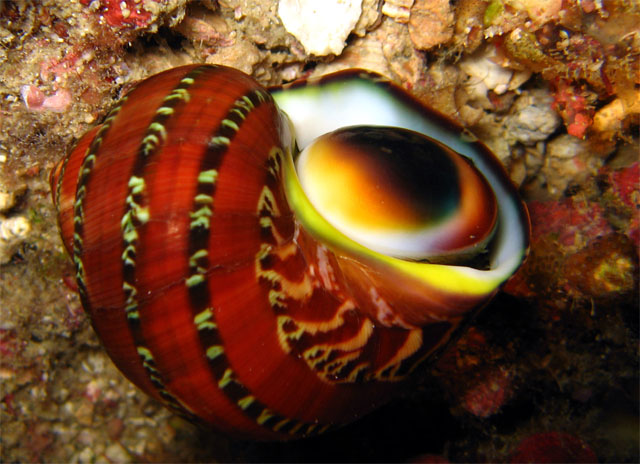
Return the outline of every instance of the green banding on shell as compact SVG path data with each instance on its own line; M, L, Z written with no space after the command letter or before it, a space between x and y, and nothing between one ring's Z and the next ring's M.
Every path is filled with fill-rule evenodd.
M129 215L125 218L126 220L124 223L122 228L124 232L123 235L125 242L130 243L135 242L138 238L138 233L133 224ZM127 253L127 249L132 251L135 252L135 245L128 245L125 248L125 252L123 255Z
M149 210L146 206L145 208L139 208L135 211L135 215L136 219L141 225L147 223L149 219Z
M213 169L203 171L199 174L197 179L198 183L207 183L211 184L215 183L218 174L217 170ZM212 195L207 195L210 196Z
M188 213L191 219L187 260L189 267L189 274L185 281L189 294L194 324L198 332L201 345L208 361L211 374L226 397L243 413L257 424L274 431L277 424L282 423L279 429L286 433L294 426L285 427L285 424L298 424L294 421L270 410L258 400L248 388L240 382L226 355L215 317L215 309L210 306L211 302L206 273L210 266L208 253L201 252L211 248L211 228L215 227L215 222L209 221L215 217L215 194L218 171L228 150L232 149L233 140L251 111L272 100L270 96L260 89L255 89L237 99L227 111L226 115L209 139L210 143L206 147L206 152L202 154L202 160L197 179L197 187L194 193L192 210ZM312 424L304 424L296 430L307 430Z
M246 96L244 96L243 95L242 100L247 106L247 111L249 111L253 109L254 107L254 105L250 98Z
M256 420L258 424L262 425L270 419L274 417L275 415L273 412L268 409L264 408L259 417Z
M140 357L143 366L151 382L157 390L162 399L166 402L168 407L178 414L188 419L195 420L195 417L181 405L169 391L164 387L161 375L155 365L155 361L151 352L149 349L143 346L137 346L137 351Z
M157 134L159 134L163 142L166 142L167 136L166 129L163 123L162 123L158 121L153 121L149 126L149 131L151 131ZM167 114L163 113L157 113L158 117L163 117L168 116ZM173 114L173 110L172 112L168 114Z
M294 427L289 430L289 434L293 435L298 434L300 430L304 425L303 423L299 422L294 426Z
M167 103L177 100L181 100L187 103L190 99L190 95L187 89L190 86L194 83L194 79L186 79L188 80L183 79L181 82L181 86L175 89L166 97L165 96L164 102Z
M204 282L205 278L203 274L198 273L191 276L185 280L185 282L186 286L190 288L198 285Z
M199 259L206 258L208 255L208 250L204 249L202 249L197 251L190 257L189 262L189 267L193 267L197 266L197 262Z
M237 123L230 119L225 119L223 120L222 121L222 125L231 129L236 132L239 130L239 126ZM238 114L242 115L242 113L238 111L234 114ZM244 116L242 116L241 119L244 119Z
M160 115L167 116L172 115L174 111L174 109L170 107L161 107L155 112Z
M137 176L132 176L129 181L128 186L131 190L130 189L131 195L129 196L139 194L143 192L145 188L145 182L143 178L135 177Z
M275 425L273 428L274 431L279 431L288 424L291 420L292 419L286 418L282 420L281 420L275 424Z
M267 101L273 101L273 99L271 95L266 92L259 89L257 89L256 91L255 89L255 94L259 102L259 104L261 104ZM257 106L254 102L254 107Z
M73 209L74 215L73 259L76 269L76 277L78 284L78 291L84 308L90 313L91 305L87 294L85 274L85 270L81 259L83 247L83 243L82 239L84 232L84 201L86 194L86 185L88 181L104 136L110 128L115 118L128 98L124 97L121 101L120 104L113 108L96 134L91 144L87 149L83 162L79 170L78 179L76 185L76 195Z
M211 139L210 144L216 146L214 145L228 146L230 142L229 138L221 136L216 136Z
M143 144L145 153L148 153L155 149L160 141L156 134L149 134L143 138L142 143Z
M269 187L265 185L262 190L259 198L258 205L258 211L261 212L264 210L272 215L274 212L275 198L272 191ZM266 219L270 220L270 217L261 216L261 220Z
M136 302L132 302L130 303L125 305L125 311L127 314L127 316L132 313L138 313L139 316L139 314L137 310L138 308L138 306Z
M193 229L197 228L208 229L210 226L210 222L208 217L202 216L194 220L190 223L190 228Z
M209 347L206 351L206 355L208 359L213 360L220 356L224 353L224 348L220 345L214 345Z
M253 395L249 395L237 401L238 406L242 409L245 410L255 401L255 397Z
M56 184L55 208L58 213L60 213L60 198L63 180L64 178L69 161L71 158L70 154L65 157L60 168L60 169Z
M209 195L205 194L197 194L195 198L195 202L199 204L213 204L213 197Z
M206 308L205 310L198 314L194 317L194 322L197 326L198 325L205 321L212 318L213 314L211 310L211 308Z
M141 356L144 362L153 362L153 356L151 352L148 348L142 346L138 346L137 349L138 354Z
M212 322L203 322L197 325L197 328L199 331L204 330L214 330L218 328L217 324L216 324Z
M233 380L233 371L229 368L227 368L224 372L224 373L218 382L219 388L223 389L227 387Z
M195 77L212 68L205 66L192 69L162 102L161 106L157 109L142 138L127 186L128 192L125 201L125 211L121 219L122 247L122 288L125 298L125 311L132 337L150 381L169 408L181 415L193 419L195 418L189 409L165 387L166 383L161 372L156 368L152 352L148 347L141 327L136 272L136 256L140 238L139 228L143 227L151 218L148 202L145 175L148 164L167 141L167 126L171 120L179 116L178 105L189 101L189 94L187 88L195 82Z
M232 109L232 113L233 112L239 116L240 118L244 120L245 118L245 113L243 110L247 109L244 106L242 109L236 108Z
M205 206L202 207L193 213L189 213L191 218L210 217L213 215L212 211L209 207ZM195 202L196 204L200 204L201 202L197 199L203 195L207 195L205 194L200 194L196 196Z

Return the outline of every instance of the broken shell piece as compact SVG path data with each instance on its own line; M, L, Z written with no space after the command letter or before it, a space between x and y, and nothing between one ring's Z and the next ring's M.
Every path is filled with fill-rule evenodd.
M562 134L548 143L545 160L541 172L544 177L548 192L555 197L561 197L571 184L578 185L583 184L587 178L595 176L603 163L602 159L592 156L587 142L567 134Z
M507 0L505 3L517 10L525 10L532 21L537 25L541 25L552 20L557 19L562 9L563 0Z
M19 198L23 196L26 191L26 184L22 184L16 188L13 188L12 191L2 190L0 187L0 214L5 213L11 209L15 206Z
M635 90L630 92L623 92L619 98L617 98L602 108L595 114L593 128L596 132L605 133L612 135L621 130L623 121L627 116L640 113L640 90Z
M15 217L4 219L0 223L0 239L7 241L18 238L23 238L29 233L31 226L28 220L22 216Z
M286 30L298 39L305 49L306 53L318 56L323 56L331 53L337 55L341 53L345 45L345 41L357 23L362 11L361 6L362 0L334 0L319 2L312 0L280 0L278 7L278 14Z
M410 14L410 10L415 0L386 0L383 5L381 11L383 14L394 19L397 23L405 24L409 22Z
M515 90L521 85L529 79L531 75L531 71L517 71L501 65L495 62L495 48L489 47L462 60L460 64L461 69L470 77L468 89L469 94L477 98L483 99L489 90L499 95L503 94L509 90Z
M505 121L509 138L527 145L532 145L537 142L545 140L558 129L561 123L561 119L557 113L552 109L552 98L546 89L533 89L530 91L525 91L515 102L511 109L511 114Z
M379 0L363 0L361 8L362 12L352 32L359 37L364 37L368 32L373 30L380 24L381 18L381 13L379 10Z
M31 225L28 219L22 216L7 218L0 216L0 264L6 264L11 258L17 246L24 241L31 230Z
M383 50L383 44L378 35L377 30L363 37L356 37L349 45L340 56L329 62L322 62L317 65L311 75L314 76L319 76L345 69L354 68L360 68L374 71L390 78L394 76L389 66L389 62L385 56Z
M15 205L15 197L12 193L4 192L0 192L0 212L3 212L8 210Z

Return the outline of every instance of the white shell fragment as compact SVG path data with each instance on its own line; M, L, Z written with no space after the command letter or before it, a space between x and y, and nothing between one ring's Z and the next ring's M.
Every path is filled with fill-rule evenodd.
M362 0L279 0L278 14L283 23L286 30L294 36L304 46L306 53L321 56L332 54L339 55L345 46L345 41L356 25L362 12Z
M509 84L513 75L513 71L509 68L505 68L494 62L488 56L478 55L465 58L460 64L463 71L473 79L470 83L474 88L474 94L481 96L485 96L488 90L492 90L499 95L505 93L509 88Z
M496 52L494 47L487 47L460 61L460 68L471 78L468 84L468 91L473 95L480 98L486 95L489 89L500 95L510 90L515 90L530 78L531 72L527 70L522 71L510 69L505 63L500 63L496 56Z
M542 25L559 17L563 4L562 0L509 0L504 3L518 10L526 10L530 19L534 21L537 25Z
M25 240L31 230L31 224L27 218L22 216L6 218L0 214L0 265L5 264L10 261L13 254L16 250L16 247Z
M544 179L548 193L554 198L562 197L570 185L579 185L596 176L603 163L601 158L592 156L587 141L581 139L568 134L562 134L547 143L544 164L540 172Z
M551 134L555 132L561 123L561 119L557 113L552 107L553 98L546 89L532 89L534 90L524 92L516 101L513 106L511 115L505 122L510 137L526 145L531 145L544 140L548 139Z
M415 0L386 0L383 5L381 10L383 14L392 18L398 23L405 24L409 22L410 14L410 10Z

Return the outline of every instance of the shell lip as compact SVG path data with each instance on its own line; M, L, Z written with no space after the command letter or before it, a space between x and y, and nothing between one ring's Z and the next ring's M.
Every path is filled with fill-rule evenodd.
M409 129L435 139L461 155L470 158L490 184L498 200L499 220L495 238L502 246L492 252L492 267L485 271L462 266L419 263L410 266L401 260L386 263L391 266L408 267L420 266L420 270L411 273L419 276L438 265L438 269L455 270L454 280L461 275L465 281L471 275L473 281L484 280L491 281L494 288L499 288L518 268L527 256L530 238L530 219L526 206L518 196L517 189L508 176L504 167L486 145L471 135L461 126L449 117L425 105L403 89L386 78L373 72L359 69L351 69L307 80L303 79L271 89L278 106L289 116L295 129L299 145L303 148L318 136L344 126L359 124L399 127ZM308 208L301 196L295 194L293 186L297 181L295 172L292 167L286 187L288 200L296 204L292 209L307 208L309 218L305 217L304 210L299 220L304 223L318 212ZM311 220L310 232L321 240L328 240L338 251L348 242L331 231L332 238L323 235L330 230L321 226L319 221ZM352 244L346 247L362 259L371 259L379 268L383 264L367 250ZM458 284L443 284L453 288Z
M392 272L401 274L426 284L435 285L442 290L479 296L493 294L519 266L524 258L524 250L501 261L498 266L493 266L488 270L477 269L457 264L438 264L400 259L379 253L356 242L339 231L324 218L311 203L302 188L295 167L293 156L288 152L283 167L285 195L293 211L297 212L297 219L308 233L321 241L339 255L346 257L350 256L358 259L383 273L385 268Z
M352 90L353 86L363 82L374 86L385 93L389 99L394 99L429 120L437 120L439 125L446 131L463 134L473 143L480 143L477 138L448 115L426 105L393 81L387 77L372 71L360 68L351 68L324 75L298 79L288 83L268 87L268 91L274 98L280 107L286 110L288 106L286 101L298 92L306 92L310 88L344 88L347 92ZM345 108L347 112L351 109L345 103ZM393 124L379 123L383 125L394 126ZM337 120L342 115L338 113ZM304 142L300 148L304 148ZM293 112L289 112L290 117ZM296 121L292 122L296 125Z

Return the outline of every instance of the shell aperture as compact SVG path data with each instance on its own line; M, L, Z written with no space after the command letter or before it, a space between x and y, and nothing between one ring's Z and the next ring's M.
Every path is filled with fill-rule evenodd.
M508 176L500 163L485 145L477 141L459 125L440 113L422 104L403 89L379 74L363 70L356 69L341 71L303 83L295 82L270 90L279 107L289 116L295 131L297 143L302 150L319 136L346 126L360 125L385 126L409 129L435 139L457 153L470 159L485 178L494 191L498 204L498 225L495 238L501 244L489 252L491 278L493 282L504 281L520 266L528 251L529 223L528 214Z
M497 208L493 192L471 162L433 140L415 132L404 129L378 126L353 126L325 134L304 149L297 160L297 169L300 181L311 202L336 228L360 243L382 253L400 258L432 261L456 254L472 255L481 251L492 236L496 222Z

